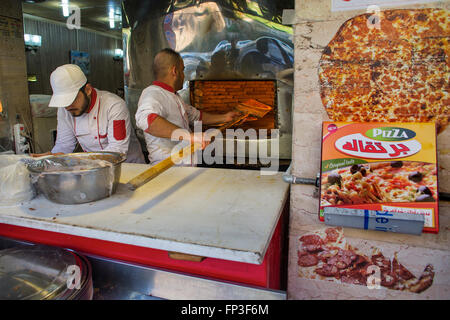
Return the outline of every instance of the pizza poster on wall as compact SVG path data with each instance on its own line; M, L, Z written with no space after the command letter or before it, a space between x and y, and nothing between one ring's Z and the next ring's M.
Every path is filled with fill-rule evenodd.
M450 121L450 10L436 8L426 9L405 9L385 10L380 12L375 20L371 14L362 14L345 21L324 49L318 67L322 103L330 119L334 121L368 122L372 121L383 122L436 122L439 135L444 132Z
M436 123L385 123L373 122L369 123L331 122L323 122L322 131L323 135L322 142L320 207L319 219L324 221L323 208L327 206L355 209L385 211L392 213L403 213L422 214L424 218L424 232L438 233L438 191L436 141Z
M394 297L398 299L435 298L442 298L443 286L448 284L448 258L442 250L435 250L396 244L352 238L345 237L343 228L337 227L329 227L301 234L297 238L297 247L296 254L298 269L297 278L290 278L291 296L305 293L309 287L314 293L321 289L320 294L321 299L351 298L364 299L383 299ZM333 292L329 285L331 283L353 285L355 286L336 287L337 292ZM295 299L317 299L318 296L294 296ZM327 287L322 283L310 280L320 280L327 283ZM298 279L308 279L305 281L298 281Z

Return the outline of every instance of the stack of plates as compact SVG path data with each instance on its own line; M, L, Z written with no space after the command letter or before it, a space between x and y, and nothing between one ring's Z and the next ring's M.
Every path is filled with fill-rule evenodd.
M41 245L24 245L9 249L0 250L0 299L25 300L45 300L49 299L62 300L87 300L92 299L93 294L92 273L89 261L84 257L66 249Z

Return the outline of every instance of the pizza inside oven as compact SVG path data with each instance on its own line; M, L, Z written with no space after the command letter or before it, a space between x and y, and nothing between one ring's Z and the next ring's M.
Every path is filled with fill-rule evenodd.
M393 161L391 162L384 162L361 164L355 164L351 166L337 169L322 173L321 180L321 206L378 203L401 202L433 202L437 201L437 169L435 164L421 162L405 161Z
M317 231L304 235L299 238L298 256L299 276L308 279L328 280L332 281L358 285L378 285L389 289L407 291L415 293L421 293L432 285L434 277L434 267L430 264L427 265L421 275L417 277L398 261L396 255L392 260L382 254L380 250L376 249L373 254L369 255L362 253L358 249L348 244L345 239L342 228L337 228L333 227Z

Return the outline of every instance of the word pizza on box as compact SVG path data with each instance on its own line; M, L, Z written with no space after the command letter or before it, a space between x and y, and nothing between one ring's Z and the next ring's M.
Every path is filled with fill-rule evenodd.
M324 222L323 208L327 206L355 209L386 211L393 213L405 213L420 214L424 216L424 232L438 233L438 190L436 144L436 128L434 123L373 123L324 122L322 129L322 150L320 204L319 219Z

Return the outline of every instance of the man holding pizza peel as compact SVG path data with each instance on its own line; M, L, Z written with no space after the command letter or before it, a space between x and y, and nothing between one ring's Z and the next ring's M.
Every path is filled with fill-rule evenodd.
M178 129L184 129L185 134L181 138L190 143L201 143L203 150L209 142L205 139L205 134L198 135L191 132L190 126L196 121L201 121L204 125L230 122L241 114L236 111L232 111L222 114L216 114L203 112L190 105L185 103L177 93L178 90L182 89L184 80L184 63L178 52L167 48L162 50L155 56L153 64L153 71L156 80L148 87L144 89L139 100L136 115L136 126L143 130L148 151L150 164L154 165L171 156L174 148L180 142L171 140L172 136L176 133Z

